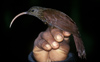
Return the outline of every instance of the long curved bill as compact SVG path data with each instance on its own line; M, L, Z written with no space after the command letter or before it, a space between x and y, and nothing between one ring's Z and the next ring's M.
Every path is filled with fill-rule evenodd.
M16 18L17 18L22 15L27 14L27 12L24 12L20 13L13 18L11 22L9 27L11 28L12 25Z

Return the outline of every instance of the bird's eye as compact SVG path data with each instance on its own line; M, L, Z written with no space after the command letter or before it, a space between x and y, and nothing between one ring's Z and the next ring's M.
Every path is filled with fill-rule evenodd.
M31 11L34 12L34 10Z

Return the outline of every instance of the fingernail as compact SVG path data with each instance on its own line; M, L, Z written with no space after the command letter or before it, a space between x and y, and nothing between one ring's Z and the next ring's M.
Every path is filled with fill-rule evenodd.
M68 32L63 32L65 36L70 36L72 34Z
M65 41L66 39L66 41L70 39L68 38L64 38Z
M48 44L44 45L49 49L51 49L51 46Z
M62 41L63 39L63 35L60 34L56 36L56 40L58 41Z
M53 46L55 47L59 47L58 46L57 42L53 42Z

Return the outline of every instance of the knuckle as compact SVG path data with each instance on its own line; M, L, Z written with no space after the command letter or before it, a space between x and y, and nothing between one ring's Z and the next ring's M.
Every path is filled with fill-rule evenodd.
M43 38L49 35L48 32L43 32L42 35Z
M56 28L54 29L52 29L51 32L53 33L60 32L60 30Z

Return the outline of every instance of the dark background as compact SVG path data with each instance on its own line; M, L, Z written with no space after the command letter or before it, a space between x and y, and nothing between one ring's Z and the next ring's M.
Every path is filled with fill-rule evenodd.
M27 11L30 7L35 6L40 6L52 8L57 9L65 13L71 17L76 23L79 28L79 30L85 46L87 55L87 59L85 60L80 59L77 57L77 53L75 49L74 41L72 39L70 44L71 46L71 52L75 54L77 61L78 62L87 62L94 61L96 62L98 60L99 48L98 49L99 41L99 23L100 13L99 15L100 7L100 0L3 0L1 3L1 12L0 28L1 26L0 35L1 35L0 38L1 50L0 56L2 56L1 60L3 60L3 62L7 61L14 62L27 62L27 58L29 53L32 51L33 45L35 39L41 31L44 31L47 27L47 25L45 25L38 19L32 16L26 15L20 16L19 19L18 17L14 23L13 22L12 28L9 28L9 25L14 16L24 11Z

